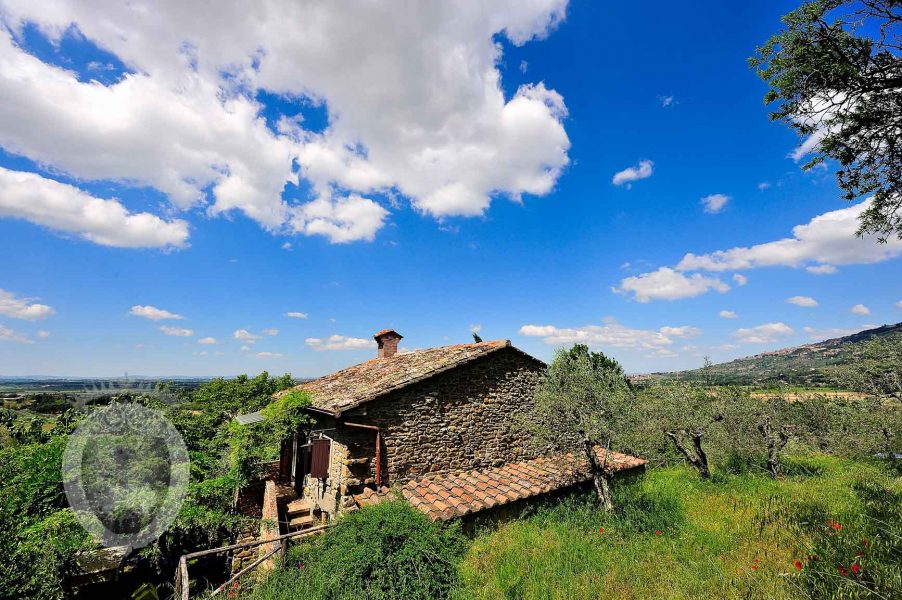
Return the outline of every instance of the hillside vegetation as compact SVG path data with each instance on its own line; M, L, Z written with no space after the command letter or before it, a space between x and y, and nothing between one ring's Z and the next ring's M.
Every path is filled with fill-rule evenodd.
M668 374L652 374L653 378L668 376L683 380L706 381L722 385L769 386L782 385L813 387L828 387L840 385L837 370L854 360L861 348L869 342L878 341L890 341L902 339L902 322L859 332L851 335L755 355L699 369Z

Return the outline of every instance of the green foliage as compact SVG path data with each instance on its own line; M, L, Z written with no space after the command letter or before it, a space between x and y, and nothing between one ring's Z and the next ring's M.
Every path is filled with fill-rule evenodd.
M281 568L252 594L252 598L263 600L299 598L338 600L353 599L437 599L447 597L457 582L457 565L466 547L466 542L457 525L448 525L430 522L424 515L403 501L387 501L364 509L345 517L330 531L315 541L292 549Z
M66 506L62 485L61 462L67 436L84 415L72 409L50 417L5 410L0 412L0 428L12 438L13 445L0 449L0 554L0 597L62 598L64 594L61 582L75 566L72 560L76 548L88 547L91 543ZM185 501L175 522L157 542L141 551L141 564L156 568L163 581L169 581L176 558L183 553L228 543L245 519L233 513L232 502L235 486L240 483L233 468L229 429L235 415L264 408L270 403L272 394L292 386L290 375L274 378L263 372L260 376L213 380L192 391L181 391L179 403L169 405L151 397L135 396L119 397L117 401L136 402L162 411L180 431L188 447L191 461L191 479ZM266 421L258 425L257 441L240 460L249 464L251 454L270 459L277 448L279 435L302 421L296 410L303 405L304 399L295 394L289 394L265 410ZM137 450L153 458L154 449Z
M890 396L902 401L902 333L890 336L870 339L849 349L847 362L832 369L831 374L836 384L844 388L862 392L877 396Z
M631 389L618 362L598 352L590 352L587 346L578 344L567 350L558 350L548 370L542 386L536 396L534 413L527 416L523 425L534 433L540 443L562 448L571 448L574 440L581 442L586 439L593 445L606 446L614 436L617 429L617 420L630 403Z
M33 598L59 598L63 596L62 581L74 565L72 558L74 550L88 548L89 542L86 532L77 524L71 511L65 509L61 465L65 439L57 437L44 444L34 443L0 451L0 529L3 533L0 538L0 597L7 593L10 597Z
M537 444L561 450L573 450L575 444L581 445L590 466L599 502L609 509L613 507L609 487L610 471L596 459L595 447L612 448L619 421L632 405L632 390L618 362L599 352L590 352L587 346L578 344L567 350L558 350L535 397L532 411L520 417L520 426L532 433Z
M480 533L461 564L462 585L454 595L461 600L577 598L728 598L790 598L855 597L854 584L835 580L832 594L820 594L803 580L808 572L795 570L794 560L806 557L820 540L814 527L796 528L796 524L808 516L791 508L799 499L817 499L822 509L816 524L825 524L831 516L864 523L878 519L894 525L886 530L897 533L902 517L895 500L881 500L902 491L902 481L871 461L857 462L816 454L792 458L814 475L797 475L778 480L754 473L701 480L687 467L654 468L641 479L616 485L617 511L600 511L587 496L570 498L531 517ZM893 576L901 568L898 556L872 546L866 568ZM854 558L863 537L878 539L874 528L860 531L842 521L849 536L843 559ZM880 592L886 599L899 597L898 588L885 583ZM865 480L872 493L859 491ZM860 598L878 598L863 592Z
M771 118L783 121L802 135L820 135L813 157L804 167L811 168L831 158L839 163L838 182L848 200L872 193L873 201L861 217L859 234L874 233L884 240L894 234L902 240L902 206L898 195L902 185L902 143L898 134L902 126L902 49L899 40L902 35L902 18L898 0L810 0L783 18L784 28L759 48L749 63L769 86L764 102L778 104Z
M858 479L851 484L857 500L853 506L829 506L818 498L799 498L786 501L782 510L783 516L798 535L805 540L795 566L795 578L810 597L825 598L902 598L902 490L871 479Z
M54 513L22 531L15 557L15 562L28 567L24 571L23 591L28 589L28 596L34 598L59 598L68 596L65 585L67 576L80 572L77 560L78 553L95 548L96 544L78 522L70 509L63 509Z
M278 458L281 441L289 437L300 428L312 424L312 420L301 409L310 405L309 397L303 392L292 390L273 401L262 410L263 422L249 425L242 425L234 421L228 424L230 472L231 476L241 485L262 474L266 464Z
M863 347L871 340L887 340L888 345L894 338L897 345L902 339L902 323L862 331L848 336L782 350L777 353L767 353L703 367L699 369L670 374L669 377L707 384L753 386L757 389L766 388L785 388L789 386L800 386L805 389L796 391L830 391L834 389L856 389L872 393L871 383L864 379L854 383L843 372L846 367L854 367L861 356L874 358L888 370L894 369L897 374L902 368L902 358L898 350L892 353L882 351L868 352Z

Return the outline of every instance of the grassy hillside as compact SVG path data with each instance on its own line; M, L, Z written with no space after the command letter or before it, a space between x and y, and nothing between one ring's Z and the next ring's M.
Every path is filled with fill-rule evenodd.
M810 344L764 353L711 366L708 371L701 369L668 374L684 380L703 380L708 377L718 384L769 386L779 384L801 386L829 386L834 383L830 375L831 368L844 364L850 359L855 346L876 338L886 339L891 338L902 339L902 323L862 331L851 335ZM653 374L659 377L666 374Z
M902 598L902 479L884 464L811 454L787 459L787 477L777 481L756 472L720 473L707 482L685 467L656 468L638 480L616 486L617 507L613 515L597 510L591 495L577 495L537 510L531 516L480 532L457 563L458 581L450 593L453 600L630 598ZM236 596L264 600L335 597L318 592L316 580L347 567L318 564L321 550L297 548L262 586ZM381 598L382 586L359 587L348 585L341 587L341 598ZM344 561L358 564L360 558L348 552ZM374 548L359 547L358 553L372 553ZM427 563L444 562L439 553ZM382 542L401 543L389 535Z
M875 465L822 456L813 456L792 461L793 475L778 481L752 474L723 475L705 483L681 466L650 471L641 481L619 488L619 508L615 516L603 515L587 504L572 502L482 535L475 541L461 567L464 584L458 598L688 598L693 597L736 598L877 597L861 589L862 578L869 578L886 598L902 593L902 567L899 562L902 546L896 537L902 528L902 480ZM895 522L878 526L872 514L877 497L889 502L881 510L896 515ZM857 560L858 574L848 571Z

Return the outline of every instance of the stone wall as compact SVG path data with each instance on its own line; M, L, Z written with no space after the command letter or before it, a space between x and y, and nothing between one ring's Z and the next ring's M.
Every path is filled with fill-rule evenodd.
M383 443L382 471L384 484L389 485L429 473L496 466L512 461L536 457L540 452L530 444L531 437L517 426L516 418L528 411L546 370L542 363L515 349L509 347L387 395L348 412L342 418L347 421L375 425L381 428ZM335 437L346 436L351 456L375 456L374 433L338 429ZM374 460L355 472L357 479L370 480L375 476Z
M332 431L328 431L321 434L331 440L328 477L323 480L311 478L308 474L305 478L302 496L312 502L313 506L328 514L334 515L341 508L342 497L346 494L347 482L350 476L345 466L349 451L347 437ZM321 417L317 416L318 424L314 426L314 431L319 428L322 421ZM314 433L314 437L318 437L318 434Z

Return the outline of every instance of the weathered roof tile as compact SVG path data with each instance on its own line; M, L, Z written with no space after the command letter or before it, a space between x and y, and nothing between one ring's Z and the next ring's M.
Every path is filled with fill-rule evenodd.
M502 466L456 473L439 473L406 482L401 487L401 494L432 520L445 520L546 493L587 481L590 477L587 460L581 455L566 453L506 464ZM624 471L642 467L646 464L645 460L612 451L608 453L603 449L597 449L596 454L597 461L613 472ZM373 503L377 498L387 496L387 490L380 493L369 490L354 497L360 505Z
M376 358L291 388L310 394L313 408L336 415L397 389L402 388L504 348L512 347L509 339L423 349L401 353L388 357ZM275 394L276 398L286 394L289 389Z

